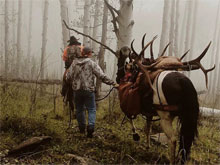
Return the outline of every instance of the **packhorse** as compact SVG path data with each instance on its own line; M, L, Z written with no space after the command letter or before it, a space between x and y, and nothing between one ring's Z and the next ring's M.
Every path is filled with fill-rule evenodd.
M178 117L180 125L179 140L179 152L181 155L181 163L185 163L189 156L192 144L198 134L198 130L197 126L199 113L199 105L196 91L190 79L186 77L183 73L179 72L184 70L187 71L201 68L205 75L206 79L206 86L207 84L207 73L215 68L215 65L212 69L205 70L201 64L200 61L204 56L208 50L211 42L206 48L199 57L194 60L186 62L180 62L187 53L187 52L179 59L175 57L167 56L163 56L168 46L168 44L164 49L164 50L158 59L154 60L152 48L153 43L156 37L145 46L144 43L145 34L142 40L142 51L138 54L133 47L134 40L131 44L132 51L127 47L123 47L120 52L118 58L118 69L116 81L119 83L119 94L120 106L122 110L129 119L132 125L132 129L134 133L134 139L139 141L139 137L135 130L132 120L139 114L146 116L147 120L146 127L147 143L149 147L150 141L149 136L152 118L157 114L160 118L160 124L168 139L170 151L170 163L175 165L177 136L176 132L172 125L174 118ZM138 70L135 74L135 82L134 80L128 81L129 77L134 74L130 74L127 70L126 59L129 58L131 63L138 67ZM144 50L150 45L151 49L151 58L149 59L144 58Z

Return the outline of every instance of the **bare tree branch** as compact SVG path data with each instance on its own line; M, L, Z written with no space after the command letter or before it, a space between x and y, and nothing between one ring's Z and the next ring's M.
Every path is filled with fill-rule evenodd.
M74 29L69 27L66 23L65 20L63 20L64 24L66 27L66 28L75 32L78 34L82 35L83 36L87 37L97 43L101 45L106 49L108 50L115 55L118 54L109 47L96 40L90 36L78 31Z
M117 38L119 39L119 35L117 23L117 17L116 17L114 12L116 12L119 16L119 11L114 8L105 0L105 5L106 3L107 7L111 13L111 14L113 18L113 20L111 21L113 24L113 28L114 28L113 32L115 32Z

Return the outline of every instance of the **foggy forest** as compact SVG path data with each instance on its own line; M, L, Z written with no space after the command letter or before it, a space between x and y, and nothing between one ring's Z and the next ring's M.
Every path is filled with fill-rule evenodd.
M219 152L220 127L219 123L220 91L220 0L0 0L0 164L11 164L47 164L51 163L60 164L178 164L216 164L220 163ZM71 88L75 85L68 84L67 91L63 92L67 75L74 66L70 65L67 70L63 55L71 43L71 35L80 43L80 57L87 47L91 53L91 60L98 65L106 76L112 80L111 84L105 84L103 79L98 76L94 82L95 86L96 116L96 122L93 137L89 137L88 124L86 133L79 132L78 110L75 102L76 92ZM90 113L89 108L84 105L86 119L89 124ZM192 136L189 146L184 140ZM174 72L178 72L175 78L169 77ZM181 83L183 79L191 84L187 86L187 82ZM177 76L184 77L180 81ZM73 62L81 58L77 57ZM121 71L123 76L119 78ZM129 88L124 84L130 84ZM146 88L141 87L144 83ZM147 111L148 108L154 112ZM197 107L198 111L193 111ZM184 127L187 120L188 124Z

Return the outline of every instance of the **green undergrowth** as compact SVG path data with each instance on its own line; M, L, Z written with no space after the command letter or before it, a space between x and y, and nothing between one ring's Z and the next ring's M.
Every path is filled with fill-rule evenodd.
M92 139L87 138L85 134L80 134L77 127L77 123L74 118L69 129L69 118L67 110L63 105L62 98L59 96L60 86L45 86L42 94L39 86L22 85L14 83L8 85L6 90L1 86L0 92L1 96L0 115L0 159L1 163L11 163L40 164L46 164L51 163L62 164L69 163L70 159L66 154L73 154L91 159L95 162L103 164L168 164L168 149L166 145L162 145L152 141L149 150L146 145L146 137L144 133L144 128L145 120L139 115L134 123L141 138L139 142L133 141L130 123L121 124L124 116L119 107L119 103L116 99L114 103L115 95L100 102L97 111L96 130ZM190 164L219 164L219 151L220 135L219 116L212 116L206 117L200 116L199 137L192 147ZM35 153L19 155L13 158L3 157L8 151L23 141L34 136L50 136L53 138L50 143L42 147L41 151ZM159 121L153 123L153 133L161 132ZM35 96L35 101L32 100Z

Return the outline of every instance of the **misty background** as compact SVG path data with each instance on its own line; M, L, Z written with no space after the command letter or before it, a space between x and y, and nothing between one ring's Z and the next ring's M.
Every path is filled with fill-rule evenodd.
M43 14L44 12L45 0L22 0L21 11L21 40L21 65L21 73L17 76L15 67L16 59L17 37L19 0L8 0L8 12L7 16L8 20L8 54L5 53L5 0L0 0L0 76L4 78L5 68L4 66L5 56L8 56L9 66L8 77L11 78L17 77L25 79L30 78L29 73L34 78L32 71L34 65L36 74L39 72L41 59L43 24L44 19ZM194 43L191 49L190 57L186 57L186 59L193 59L200 55L211 40L212 44L202 62L205 68L211 68L215 63L216 67L211 78L209 75L209 84L215 83L213 90L210 94L214 97L220 93L219 84L219 58L215 58L220 46L218 40L220 37L220 23L219 8L220 0L197 0L196 5L196 11L195 20L191 19L190 24L192 25L195 21L195 28L194 33L187 31L184 20L188 12L187 5L189 1L183 0L179 0L179 16L178 21L179 27L179 47L184 47L185 41L185 33L194 34ZM146 43L152 39L155 35L159 35L154 44L154 54L156 58L159 53L164 9L164 0L133 0L133 16L134 24L132 32L132 40L135 39L134 45L137 51L141 51L141 41L142 37L146 32ZM64 47L62 29L61 4L59 0L48 0L47 33L46 37L45 70L45 78L52 79L61 79L64 71L64 65L62 59L62 51ZM77 30L83 33L83 20L85 0L66 0L67 5L66 10L68 17L67 24ZM105 52L106 72L108 76L115 78L116 71L115 67L117 62L115 56L107 50ZM102 31L101 33L102 17L94 17L95 7L95 0L90 0L90 6L89 26L91 37L92 33L94 20L97 19L100 23L97 34L97 39L101 41ZM206 91L205 81L205 77L201 70L191 72L190 77L198 91ZM114 50L116 50L117 41L111 21L113 19L109 11L108 14L108 28L106 44ZM109 0L109 3L117 9L121 8L118 0ZM74 35L83 44L83 37L70 30L69 35ZM185 50L182 48L177 54L178 57L184 54ZM100 45L96 45L97 47L94 51L97 56ZM102 0L100 5L101 15L104 4ZM28 43L31 43L30 48L30 53L28 53ZM169 41L169 37L165 37L167 44ZM30 19L32 24L31 29L29 29ZM171 12L169 9L168 16L171 17ZM31 39L28 31L31 30ZM147 50L146 57L148 56L149 50ZM32 8L29 6L32 1ZM26 60L29 55L30 60ZM215 33L215 28L218 31Z

